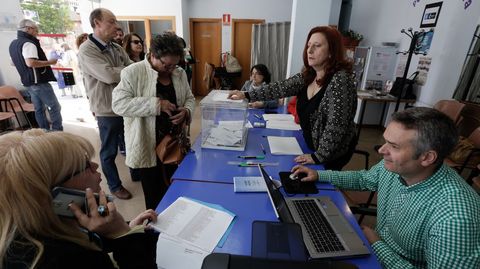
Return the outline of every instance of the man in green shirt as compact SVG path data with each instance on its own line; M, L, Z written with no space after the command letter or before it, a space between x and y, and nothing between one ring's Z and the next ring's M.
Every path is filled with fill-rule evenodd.
M362 227L365 235L382 265L387 268L480 268L480 197L454 170L443 164L444 159L457 143L458 137L455 125L447 116L433 109L418 107L395 113L384 133L385 144L378 150L384 159L367 171L317 171L301 166L295 166L292 170L295 174L302 173L308 174L302 181L328 181L341 189L377 191L378 198L377 219L375 230L368 227Z

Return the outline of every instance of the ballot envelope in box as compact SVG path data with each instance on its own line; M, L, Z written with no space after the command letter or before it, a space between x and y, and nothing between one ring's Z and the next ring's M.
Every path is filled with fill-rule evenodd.
M229 91L216 90L212 90L200 103L202 117L201 144L202 148L207 148L229 150L244 151L248 132L246 127L247 119L247 112L248 104L246 100L235 100L227 99Z

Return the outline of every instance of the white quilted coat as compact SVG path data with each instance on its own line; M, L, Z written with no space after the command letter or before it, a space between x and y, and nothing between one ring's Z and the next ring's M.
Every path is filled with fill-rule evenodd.
M155 117L160 114L161 108L156 95L156 86L158 74L151 66L148 60L148 54L143 61L131 65L123 69L121 73L121 81L114 89L112 95L112 108L114 112L124 118L125 141L127 154L126 159L126 165L132 168L147 168L156 166L156 154L155 150L156 146L155 135ZM185 71L178 67L173 71L171 76L175 90L178 107L186 107L190 111L190 115L193 115L195 100L188 83Z

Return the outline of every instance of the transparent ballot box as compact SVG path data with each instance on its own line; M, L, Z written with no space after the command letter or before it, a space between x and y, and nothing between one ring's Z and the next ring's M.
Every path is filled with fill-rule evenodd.
M248 131L245 125L247 120L247 110L248 104L246 100L233 100L227 99L229 91L213 90L200 102L202 117L201 144L202 148L244 151L246 143L247 135Z

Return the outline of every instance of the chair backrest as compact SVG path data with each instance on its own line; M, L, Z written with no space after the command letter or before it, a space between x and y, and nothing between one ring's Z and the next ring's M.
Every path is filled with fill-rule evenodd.
M477 127L469 136L468 138L472 144L476 147L474 148L480 149L480 127Z
M433 108L444 113L445 114L450 118L451 118L454 123L457 124L460 122L461 118L461 113L463 109L465 106L465 104L460 102L456 100L440 100L435 104Z
M23 97L17 89L11 86L0 86L0 97L7 98L17 98L21 104L27 103Z

